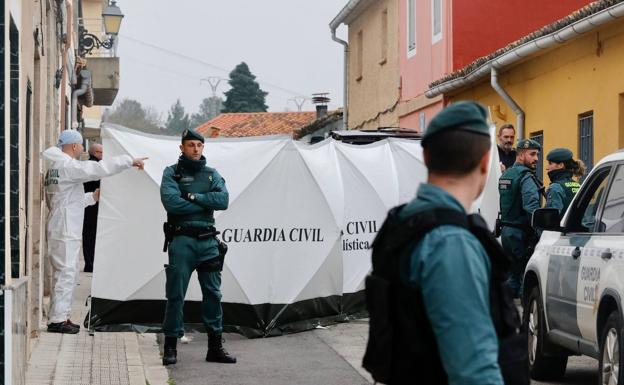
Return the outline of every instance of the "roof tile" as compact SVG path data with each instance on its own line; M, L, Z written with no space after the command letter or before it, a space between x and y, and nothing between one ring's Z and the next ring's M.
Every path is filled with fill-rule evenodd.
M316 120L316 112L312 111L305 112L264 112L242 113L223 113L199 126L195 129L204 136L209 136L210 128L214 126L220 128L219 135L226 137L239 137L258 136L282 134L292 134L294 130L301 128Z

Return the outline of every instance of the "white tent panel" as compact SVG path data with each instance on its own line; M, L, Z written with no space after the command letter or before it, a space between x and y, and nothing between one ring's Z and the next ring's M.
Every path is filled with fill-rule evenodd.
M371 184L369 180L353 163L349 162L344 153L339 153L338 162L344 185L344 224L342 228L342 236L344 293L353 293L361 289L361 283L371 268L370 246L387 213L386 207L378 192Z
M299 142L294 142L300 154L318 185L333 213L336 223L341 227L344 217L344 207L343 202L345 198L342 177L339 169L336 148L336 143L332 141L323 141L313 145L309 145Z
M420 143L416 141L393 139L362 146L356 146L330 140L310 146L282 137L220 139L206 140L204 153L209 166L216 168L225 179L230 193L230 208L217 213L217 227L229 247L222 278L223 302L227 320L243 328L258 328L263 335L279 325L282 310L290 322L298 322L298 313L309 317L325 317L339 311L341 296L350 295L346 307L361 306L363 282L371 267L369 248L390 207L412 200L419 184L427 180ZM166 253L162 252L163 240L162 227L166 214L160 201L159 188L164 168L176 162L179 155L179 139L142 134L117 126L103 128L105 156L124 154L149 157L145 173L133 170L103 180L92 292L94 298L95 320L106 326L107 312L117 312L110 317L118 323L132 323L135 316L148 323L161 322L164 299ZM492 225L498 209L498 158L495 150L492 159L492 170L481 203L477 207ZM201 300L201 292L194 273L186 297L194 304ZM126 316L124 312L133 313L128 307L147 306L152 310L148 317L137 313Z
M161 271L166 260L163 250L162 224L167 216L159 205L160 199L158 188L148 173L132 169L101 181L101 191L96 248L96 254L92 284L92 297L102 297L114 300L125 300ZM105 156L111 156L128 153L122 140L109 140L110 136L104 134ZM158 298L165 294L163 290L152 296Z
M226 263L253 304L270 303L291 303L327 258L340 233L330 208L295 146L289 143L246 189L219 219L218 226L223 232L223 240L229 243L230 253ZM224 301L228 301L228 295L224 290ZM339 287L334 294L340 294Z
M341 242L340 238L336 238L334 246L329 253L323 264L315 271L313 276L310 278L308 283L301 291L292 302L302 301L317 298L322 298L342 294L342 267L343 269Z
M384 204L386 211L398 203L398 190L396 184L396 172L394 166L390 148L387 141L379 141L366 146L364 152L362 146L342 143L336 143L337 151L345 156L345 161L353 164L367 180L369 184L377 193Z
M404 203L408 202L414 198L419 184L426 181L427 171L422 156L422 149L419 142L413 141L409 141L391 139L389 141L392 151L397 178L398 192L398 203Z
M496 128L492 125L490 129L492 143L492 147L490 153L490 167L484 190L479 198L473 204L472 212L477 212L484 217L489 227L493 230L499 210L499 202L498 181L501 175L500 165L500 161L498 153L495 134L496 134Z

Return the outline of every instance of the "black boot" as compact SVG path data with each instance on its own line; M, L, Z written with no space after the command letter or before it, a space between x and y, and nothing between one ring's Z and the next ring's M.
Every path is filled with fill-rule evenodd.
M223 347L222 342L223 342L221 333L208 332L208 351L206 357L206 361L210 362L225 363L236 363L237 361L235 357L230 355Z
M163 365L168 365L177 363L177 348L176 350L177 338L175 337L171 337L165 336L163 359L162 358Z

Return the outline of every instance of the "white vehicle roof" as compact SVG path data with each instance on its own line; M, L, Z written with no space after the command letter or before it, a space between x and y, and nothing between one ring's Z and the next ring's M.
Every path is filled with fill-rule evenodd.
M603 164L608 162L624 160L624 149L621 149L611 154L606 156L599 161L594 169Z

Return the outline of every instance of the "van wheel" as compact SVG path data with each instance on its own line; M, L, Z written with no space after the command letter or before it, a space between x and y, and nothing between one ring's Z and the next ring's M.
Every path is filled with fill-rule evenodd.
M565 355L561 356L545 355L543 351L546 335L545 319L539 289L536 285L531 289L528 300L526 302L527 306L523 312L523 324L528 336L528 344L529 366L531 377L536 380L556 380L560 379L564 376L567 364L568 357Z
M624 375L619 371L623 366L622 360L624 356L619 353L622 348L622 319L618 312L614 311L609 316L603 329L600 341L599 372L600 379L599 384L607 384L611 385L624 384Z

